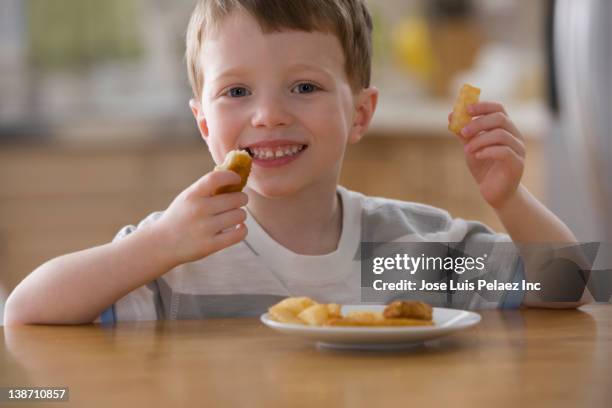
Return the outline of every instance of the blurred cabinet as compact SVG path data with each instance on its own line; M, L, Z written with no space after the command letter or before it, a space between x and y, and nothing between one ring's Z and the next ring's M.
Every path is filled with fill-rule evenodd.
M109 242L123 225L136 223L152 211L164 209L179 192L214 166L204 145L176 147L79 148L37 147L4 148L0 153L0 279L10 291L26 275L40 264L56 256Z
M462 146L455 138L438 136L422 137L386 137L380 135L367 137L357 144L349 147L340 182L347 187L370 195L424 203L448 210L452 216L481 221L498 231L504 230L494 212L481 197L478 188L465 163ZM527 139L527 162L523 182L538 199L543 200L542 159L540 141L536 139Z
M62 254L110 242L121 226L136 223L151 212L165 209L177 194L215 166L204 144L194 144L94 148L49 146L3 148L0 152L0 281L10 290L33 269L47 260ZM371 135L348 149L341 179L342 185L365 194L426 203L447 209L455 216L480 220L500 230L494 214L481 199L477 188L463 162L463 155L459 143L451 137L388 137ZM524 182L539 196L542 190L539 175L539 156L537 143L531 141L528 169Z

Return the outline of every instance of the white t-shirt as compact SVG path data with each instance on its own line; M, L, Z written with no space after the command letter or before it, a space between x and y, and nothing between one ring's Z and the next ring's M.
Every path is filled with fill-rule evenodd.
M148 284L133 291L120 300L103 316L102 320L196 319L214 317L258 316L273 304L288 296L308 296L320 302L348 304L363 303L364 294L371 292L371 287L362 288L361 269L361 242L387 243L392 242L461 242L464 248L485 244L490 248L485 273L499 281L511 282L517 280L518 253L507 246L497 244L510 242L506 235L495 233L481 223L451 218L446 211L422 204L366 196L339 186L337 190L342 204L342 233L336 250L328 254L314 256L297 254L282 246L269 236L247 210L246 224L249 233L244 241L194 262L182 264ZM438 292L384 293L384 302L397 298L406 298L423 300L437 306L477 309L502 306L506 299L503 291L489 292L485 296L476 291ZM163 213L157 212L144 219L137 227L130 225L121 229L113 241L120 240L137 229L160 218ZM463 274L462 279L475 279L476 275Z

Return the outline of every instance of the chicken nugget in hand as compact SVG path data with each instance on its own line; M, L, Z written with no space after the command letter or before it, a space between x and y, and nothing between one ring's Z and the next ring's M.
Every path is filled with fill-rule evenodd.
M479 102L479 98L481 90L466 83L461 89L455 103L451 119L448 128L459 137L463 128L472 120L472 116L468 112L468 106Z
M241 176L241 181L239 184L223 186L215 191L215 195L242 191L247 182L252 166L252 160L250 155L244 150L232 150L226 156L224 162L220 165L215 167L215 171L222 170L228 170L234 172Z

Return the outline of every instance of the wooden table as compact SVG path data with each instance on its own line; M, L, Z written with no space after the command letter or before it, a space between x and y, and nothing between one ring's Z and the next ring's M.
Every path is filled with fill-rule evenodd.
M402 352L320 351L311 343L274 332L254 319L239 319L122 323L112 326L49 327L43 326L4 328L0 351L0 386L69 386L71 406L102 407L204 406L275 407L427 407L431 406L468 407L612 407L612 305L590 305L570 311L529 310L510 312L484 311L482 323L469 331ZM35 407L69 405L65 403L39 404Z

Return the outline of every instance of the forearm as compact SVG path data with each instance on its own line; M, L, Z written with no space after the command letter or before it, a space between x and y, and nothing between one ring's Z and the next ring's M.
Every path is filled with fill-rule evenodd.
M521 184L514 195L501 207L496 209L496 213L512 239L516 243L575 243L576 239L574 235L568 227L553 213L540 202Z
M159 239L152 228L143 228L117 242L108 244L65 255L51 260L39 267L22 281L8 298L5 313L5 324L75 324L92 322L106 308L131 291L156 278L169 270L174 266L165 253L160 250Z
M525 270L527 281L537 282L547 286L548 293L555 293L554 288L561 288L571 283L564 281L569 278L560 270L550 270L552 264L548 258L554 253L555 246L566 247L577 242L576 238L569 228L555 215L534 197L527 189L520 185L515 195L501 208L496 210L499 217L512 239L518 245L525 262ZM527 293L523 304L530 307L561 308L573 308L593 300L585 285L582 299L575 301L552 301L545 299L540 299L536 293ZM576 274L580 271L588 271L589 267L577 245L574 250L567 250L564 255L571 259L576 265Z

